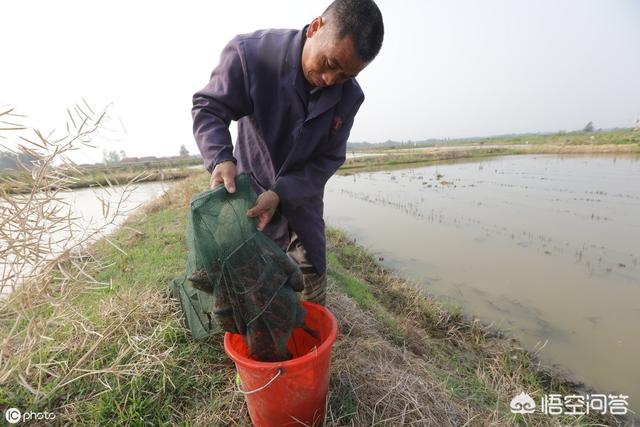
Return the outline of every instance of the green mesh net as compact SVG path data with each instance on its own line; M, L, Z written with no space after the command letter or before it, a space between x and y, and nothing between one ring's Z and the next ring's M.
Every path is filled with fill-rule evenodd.
M253 359L264 361L282 361L292 357L286 347L294 327L304 327L309 333L314 334L304 326L304 310L296 292L303 290L303 276L296 264L269 238L257 230L255 219L247 217L246 211L255 205L255 196L252 192L249 175L241 174L236 179L236 193L230 194L221 186L194 196L190 203L190 212L187 228L187 242L189 250L186 275L175 279L172 284L172 294L180 300L187 326L196 340L224 330L244 335Z

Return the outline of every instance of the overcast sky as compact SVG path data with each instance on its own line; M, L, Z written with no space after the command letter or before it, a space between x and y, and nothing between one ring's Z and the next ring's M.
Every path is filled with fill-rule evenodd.
M357 78L367 95L351 133L350 141L414 140L579 129L592 119L597 127L630 127L640 116L640 0L594 0L478 1L378 0L387 27L381 55ZM125 151L129 156L176 155L182 143L193 153L198 152L191 132L191 95L204 87L224 45L236 34L263 28L301 28L322 12L329 2L315 0L138 2L129 0L93 1L19 1L3 2L0 11L0 39L3 45L0 72L0 105L9 105L30 116L28 122L46 131L65 126L65 108L85 98L94 108L108 106L112 120L102 134L102 147ZM100 151L80 153L79 161L101 161Z

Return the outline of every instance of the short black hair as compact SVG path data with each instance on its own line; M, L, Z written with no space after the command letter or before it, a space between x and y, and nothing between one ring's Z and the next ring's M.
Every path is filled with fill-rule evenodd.
M341 39L349 35L352 38L356 52L362 62L368 63L374 59L381 49L384 35L384 28L382 15L378 7L373 0L335 0L328 7L322 15L334 18L337 32L337 37Z

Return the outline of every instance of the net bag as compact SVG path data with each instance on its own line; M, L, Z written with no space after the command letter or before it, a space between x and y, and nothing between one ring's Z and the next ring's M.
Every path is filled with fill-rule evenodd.
M281 361L291 358L287 344L294 328L303 326L308 333L315 334L304 325L305 312L296 292L303 290L303 276L297 265L268 237L256 229L256 220L247 216L247 210L255 205L255 197L248 174L241 174L236 177L236 192L230 195L222 185L194 196L191 201L186 234L189 252L186 275L175 279L172 284L172 294L180 300L187 326L196 340L223 330L244 335L252 358L261 361Z

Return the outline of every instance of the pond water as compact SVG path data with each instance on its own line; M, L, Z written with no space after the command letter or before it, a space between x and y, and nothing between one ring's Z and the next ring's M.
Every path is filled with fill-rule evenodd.
M103 199L111 204L110 209L115 210L118 203L126 192L125 197L120 205L120 213L119 218L103 230L108 233L117 227L130 214L143 204L158 197L166 192L171 183L159 181L140 183L130 186L127 191L124 186L116 186L101 188L84 188L62 193L60 198L69 205L70 210L79 217L79 221L83 226L96 228L103 226L106 222L101 201Z
M51 230L42 228L42 224L37 224L41 228L34 228L33 232L26 235L13 225L5 224L7 233L19 239L19 246L23 244L33 245L37 242L43 248L38 252L42 258L19 256L13 251L4 252L0 259L0 298L6 296L25 278L31 275L41 264L42 259L53 259L61 253L88 238L95 240L113 231L136 209L146 202L163 194L168 188L170 184L162 182L138 183L130 187L120 186L76 189L72 191L58 193L58 200L45 205L33 204L30 209L41 208L45 210L60 209L59 218L69 214L73 217L71 222L65 221ZM0 249L5 249L5 245L0 245ZM28 194L23 197L28 200ZM14 200L18 201L22 195Z
M559 365L579 379L602 391L629 395L629 408L640 411L640 155L587 156L523 155L450 163L410 169L332 177L325 190L325 218L327 223L343 229L384 260L383 264L415 282L428 293L461 305L465 312L519 337L530 350L542 348L538 356L547 363Z

